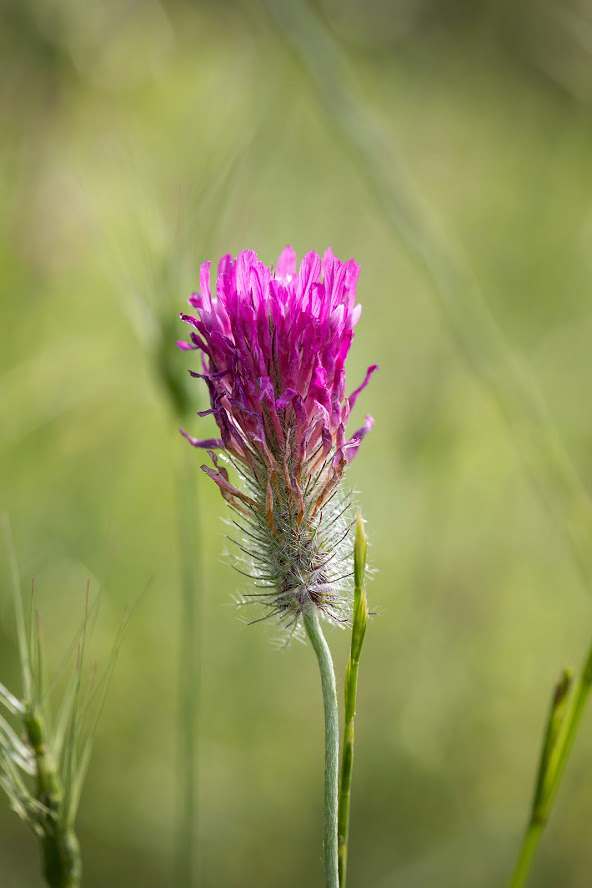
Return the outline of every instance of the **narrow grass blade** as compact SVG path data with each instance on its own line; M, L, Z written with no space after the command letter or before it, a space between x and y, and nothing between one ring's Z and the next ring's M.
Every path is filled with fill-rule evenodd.
M79 723L83 669L87 641L89 606L87 590L85 617L81 639L78 650L76 666L76 675L72 707L64 751L64 764L63 785L64 799L62 809L62 816L64 829L71 829L74 821L74 811L72 805L73 791L77 769L79 742Z
M535 854L561 781L592 684L592 645L572 693L572 679L569 670L564 670L554 690L545 729L531 812L510 883L510 888L524 888Z
M557 742L564 722L569 701L569 693L572 687L573 679L570 670L565 668L554 690L551 701L545 730L533 800L531 818L533 820L539 819L537 812L543 809L548 792L549 777L552 772L550 765L557 747Z
M20 715L24 713L25 708L21 702L13 695L0 683L0 702L3 703L7 710L12 714L16 714Z
M34 763L31 756L29 748L25 745L8 722L0 715L0 747L11 759L30 775L35 773Z
M344 693L345 697L345 705L343 747L340 780L338 818L338 848L339 882L340 888L345 888L346 879L350 805L354 750L354 723L357 694L358 670L361 653L366 631L368 615L366 595L364 581L365 576L367 541L362 517L359 513L356 520L356 532L354 548L354 604L350 655L347 663Z

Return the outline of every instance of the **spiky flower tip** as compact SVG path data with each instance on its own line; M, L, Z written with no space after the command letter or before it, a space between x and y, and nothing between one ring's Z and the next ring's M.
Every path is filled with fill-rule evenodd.
M354 260L340 262L328 249L322 259L313 251L304 256L297 272L295 252L288 245L281 254L275 270L264 265L253 251L244 251L235 259L226 254L219 262L215 296L210 292L210 262L201 265L200 291L188 299L197 316L182 314L181 318L193 327L189 342L178 342L181 349L201 351L202 372L188 371L195 377L206 380L211 407L198 415L214 415L221 438L197 439L181 430L193 446L207 449L214 467L202 466L237 515L233 523L243 532L237 569L255 580L257 591L246 596L264 604L268 615L278 615L286 626L295 627L304 609L311 604L337 623L347 619L350 609L352 565L349 502L339 483L374 420L367 415L364 424L348 438L346 428L352 408L377 366L370 366L362 383L346 398L345 362L362 309L354 300L359 267ZM231 463L239 477L239 487L232 483L223 461Z

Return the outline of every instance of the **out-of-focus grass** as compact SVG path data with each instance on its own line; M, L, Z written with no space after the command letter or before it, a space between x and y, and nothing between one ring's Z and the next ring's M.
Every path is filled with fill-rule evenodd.
M2 85L0 308L0 508L11 516L22 574L36 579L45 637L57 660L78 618L87 578L104 586L97 657L107 655L126 606L153 579L126 638L101 723L79 816L87 885L170 884L173 852L178 584L173 469L182 446L129 313L128 292L140 293L160 312L181 310L203 259L250 246L269 262L289 240L299 252L327 246L360 262L363 315L350 359L352 388L372 360L381 365L361 404L377 421L349 474L367 516L375 578L368 589L373 618L359 691L349 864L350 885L495 886L505 883L526 814L549 689L564 662L580 662L591 635L590 604L568 550L533 491L495 405L464 364L422 280L392 235L293 61L251 6L138 5L88 4L84 12L65 2L51 8L23 4L19 23L3 30ZM387 45L350 47L363 94L398 140L413 175L467 254L495 319L544 394L553 425L586 485L592 481L590 250L592 129L588 109L481 32L432 29ZM215 488L199 475L204 531L204 647L200 823L204 885L303 885L321 880L321 723L314 659L298 644L279 654L269 643L273 628L242 626L229 598L239 579L221 560L223 507ZM591 759L589 721L583 723L532 884L588 886ZM3 805L0 809L0 857L3 885L13 888L39 883L30 838ZM7 593L0 612L0 667L4 684L16 677L16 650ZM343 671L348 639L336 630L330 639Z

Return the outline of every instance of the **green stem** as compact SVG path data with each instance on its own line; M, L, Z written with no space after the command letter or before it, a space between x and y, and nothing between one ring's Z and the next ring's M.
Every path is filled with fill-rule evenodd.
M81 877L80 849L75 833L70 829L63 830L57 825L55 833L46 835L42 842L44 869L44 876L49 888L79 888Z
M82 870L80 848L75 832L64 816L64 796L57 768L49 751L46 725L39 711L30 710L25 717L25 727L27 738L35 756L37 784L37 798L46 810L41 841L44 878L50 888L79 888Z
M571 696L571 674L565 669L554 691L547 720L530 819L524 835L518 858L509 888L524 888L531 865L561 781L592 684L592 647Z
M324 846L325 884L326 888L339 888L338 865L338 796L339 726L335 676L331 654L321 628L317 608L312 604L303 611L304 625L318 660L320 672L324 709L325 725L325 794L324 817Z
M347 868L347 849L349 829L349 819L354 750L354 721L353 716L349 720L346 716L344 728L342 768L341 773L339 796L338 825L338 856L339 882L340 888L345 888ZM357 686L357 663L354 668L348 660L346 683L346 699L351 681ZM355 706L355 690L353 694Z
M544 821L531 821L528 825L523 840L514 872L510 883L509 888L521 888L525 885L528 874L545 825Z
M549 765L550 777L546 800L546 808L543 813L546 817L557 792L560 782L568 760L590 691L592 684L592 647L591 647L575 688L571 707L566 714L563 724L563 729L557 743L555 753Z

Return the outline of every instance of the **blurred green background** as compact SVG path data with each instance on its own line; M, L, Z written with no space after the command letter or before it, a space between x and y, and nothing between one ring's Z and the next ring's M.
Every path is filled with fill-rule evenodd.
M48 652L56 663L81 619L86 582L103 592L92 657L104 663L127 606L147 591L125 639L101 722L79 816L86 886L172 886L175 844L180 596L176 479L185 448L163 379L183 380L192 358L175 352L178 313L198 281L199 262L250 247L269 264L286 243L358 259L363 314L348 366L351 389L372 361L381 367L358 406L377 420L349 474L368 522L374 576L368 594L376 615L369 628L360 674L349 885L379 888L487 888L507 884L528 810L547 699L562 665L582 661L592 634L590 587L563 530L572 526L581 552L592 546L584 496L592 483L592 4L587 0L500 3L493 0L324 0L316 8L322 27L347 57L359 102L401 157L450 238L461 246L482 290L485 308L475 316L452 296L446 311L400 241L364 170L266 7L254 2L4 0L0 14L1 190L0 510L9 513L25 588L34 575ZM303 644L276 651L273 625L245 626L231 601L240 580L224 561L223 502L193 452L201 531L194 548L200 574L201 687L198 846L200 886L310 886L322 884L322 716L316 662ZM592 802L592 723L585 718L533 875L532 886L590 886ZM0 884L5 888L41 885L36 846L24 827L0 799ZM0 559L0 679L20 691L6 556ZM522 372L544 403L560 450L541 442L517 383ZM340 687L347 654L347 633L330 630ZM507 345L492 349L479 319L490 312ZM570 459L580 477L566 488L554 469ZM205 392L192 382L192 410L204 409ZM521 370L493 361L508 347ZM191 419L190 433L208 435L209 420Z

